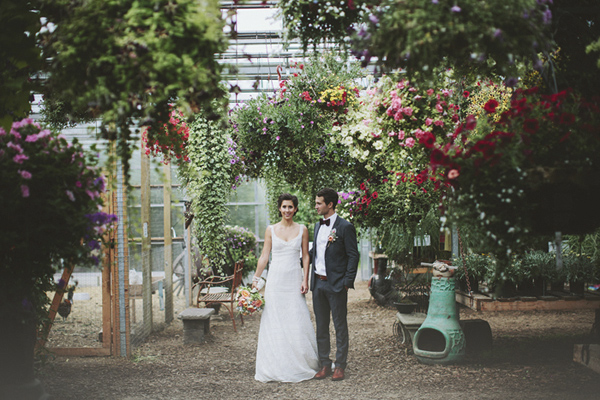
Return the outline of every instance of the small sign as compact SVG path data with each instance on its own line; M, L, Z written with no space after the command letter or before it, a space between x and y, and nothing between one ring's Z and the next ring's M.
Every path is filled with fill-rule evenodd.
M145 222L143 224L143 237L147 238L148 236L148 224L149 223Z

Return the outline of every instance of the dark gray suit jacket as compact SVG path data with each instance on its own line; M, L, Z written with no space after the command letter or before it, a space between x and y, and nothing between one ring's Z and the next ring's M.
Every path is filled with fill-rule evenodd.
M359 260L359 254L357 244L357 239L355 227L349 222L337 215L332 231L335 229L337 237L335 241L328 243L325 253L325 261L327 278L329 283L335 292L343 291L345 286L349 288L354 288L354 281L356 277ZM314 241L310 256L312 264L311 285L311 291L315 286L315 279L316 239L321 225L317 221L314 231Z

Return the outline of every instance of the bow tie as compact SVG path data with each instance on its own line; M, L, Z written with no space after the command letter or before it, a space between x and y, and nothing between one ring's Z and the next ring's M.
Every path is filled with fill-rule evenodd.
M325 225L329 226L330 224L330 219L323 220L325 219L320 219L319 221L320 225Z

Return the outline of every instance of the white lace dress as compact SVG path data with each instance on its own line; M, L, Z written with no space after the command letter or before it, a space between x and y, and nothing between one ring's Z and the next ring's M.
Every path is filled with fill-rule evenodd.
M302 270L300 263L302 228L297 237L287 242L277 237L271 226L272 240L272 261L269 268L265 291L265 307L262 313L258 341L255 379L262 382L274 381L283 382L298 382L312 378L318 370L319 364L315 332L311 320L305 297L301 292Z

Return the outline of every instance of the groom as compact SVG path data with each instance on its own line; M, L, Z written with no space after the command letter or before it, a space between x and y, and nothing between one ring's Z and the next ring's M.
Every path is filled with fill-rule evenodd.
M315 226L314 235L314 242L311 252L312 267L311 289L313 293L313 304L316 323L317 344L321 369L313 378L322 380L332 374L330 354L330 336L329 329L331 316L335 327L337 349L332 381L343 380L347 359L349 339L347 321L347 309L348 289L353 288L359 260L357 244L356 231L353 225L336 214L334 209L338 203L338 194L334 189L325 188L316 193L315 206L317 213L323 217Z

